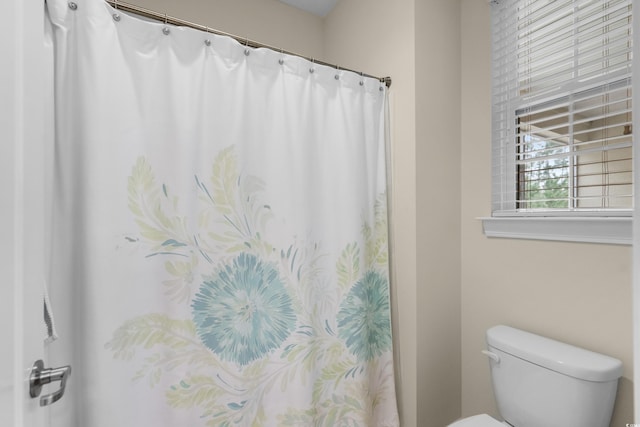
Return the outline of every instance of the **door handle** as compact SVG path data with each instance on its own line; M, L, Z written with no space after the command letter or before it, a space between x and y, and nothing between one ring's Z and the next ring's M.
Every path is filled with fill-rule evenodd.
M64 394L67 380L71 373L71 366L64 366L59 368L47 369L44 368L44 364L42 360L39 360L34 363L30 377L30 395L33 399L41 395L42 386L56 381L60 381L60 386L55 392L45 395L40 398L40 406L46 406L54 403L60 399Z

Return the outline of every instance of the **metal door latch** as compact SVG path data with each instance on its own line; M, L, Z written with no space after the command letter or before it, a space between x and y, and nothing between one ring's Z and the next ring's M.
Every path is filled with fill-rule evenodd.
M60 385L59 389L52 393L45 395L40 398L40 406L47 406L59 400L64 394L66 382L71 373L71 366L66 366L58 368L48 369L44 369L44 364L42 360L39 360L34 363L30 377L30 396L33 398L40 396L43 385L45 385L55 381L60 381Z

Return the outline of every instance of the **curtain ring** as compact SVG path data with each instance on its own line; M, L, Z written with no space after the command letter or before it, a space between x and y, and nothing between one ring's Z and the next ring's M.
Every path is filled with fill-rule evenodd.
M118 12L118 0L114 0L114 5L115 13L113 13L112 17L115 22L119 22L121 19L120 15Z
M206 46L210 46L211 44L211 40L207 37L204 42ZM209 28L208 27L204 27L206 28L206 33L208 36L209 30Z
M171 32L170 28L168 26L168 17L166 12L165 15L165 26L162 30L162 32L163 34L168 36Z

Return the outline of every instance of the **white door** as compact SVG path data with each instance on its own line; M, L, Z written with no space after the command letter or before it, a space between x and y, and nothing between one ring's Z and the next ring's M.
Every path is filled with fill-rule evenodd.
M29 378L33 362L44 357L43 338L45 330L43 325L44 235L44 148L45 139L44 76L45 57L43 47L43 0L3 0L4 21L0 28L0 279L0 406L0 426L29 427L43 427L47 409L39 406L39 400L29 397Z

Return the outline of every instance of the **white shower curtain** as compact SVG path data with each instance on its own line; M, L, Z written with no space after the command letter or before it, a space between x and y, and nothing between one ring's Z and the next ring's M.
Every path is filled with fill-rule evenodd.
M55 62L55 140L52 191L51 299L57 308L59 340L49 345L52 364L73 364L66 397L52 407L52 427L337 426L397 426L390 316L385 164L385 87L378 81L265 49L249 49L230 38L138 19L115 10L100 0L47 0Z

